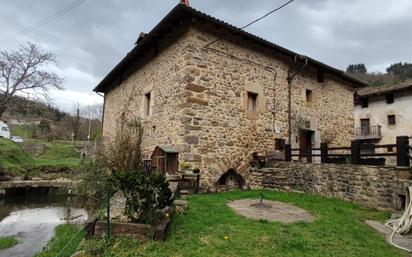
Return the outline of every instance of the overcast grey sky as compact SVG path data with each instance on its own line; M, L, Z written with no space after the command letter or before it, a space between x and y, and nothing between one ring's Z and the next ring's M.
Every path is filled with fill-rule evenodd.
M1 27L0 50L14 49L29 40L43 46L57 55L59 66L53 70L65 78L65 91L51 93L56 105L69 111L75 102L82 104L90 104L102 101L101 97L91 92L97 84L132 48L136 39L141 31L148 32L177 4L179 0L87 0L76 8L45 25L12 41L6 39L24 29L33 25L64 7L74 2L74 0L0 0L0 21ZM412 62L412 0L296 0L288 6L247 29L248 31L294 51L312 57L342 70L352 63L365 63L369 71L384 71L386 67L392 63L402 61ZM190 6L240 27L287 1L285 0L262 0L258 1L236 0L190 0Z

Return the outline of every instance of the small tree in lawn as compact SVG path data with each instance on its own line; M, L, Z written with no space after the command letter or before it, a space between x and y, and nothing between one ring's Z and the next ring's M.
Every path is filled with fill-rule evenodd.
M38 100L48 99L48 93L50 88L63 89L62 84L63 80L56 74L45 69L49 64L56 64L55 54L43 51L38 45L28 42L27 45L21 46L18 50L10 51L4 51L0 52L0 119L8 107L18 104L19 97L14 97L28 95Z

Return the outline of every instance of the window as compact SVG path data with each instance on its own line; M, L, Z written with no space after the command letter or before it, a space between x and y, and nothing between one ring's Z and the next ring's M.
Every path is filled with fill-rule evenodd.
M252 112L256 112L257 110L257 102L258 94L249 92L247 93L248 97L248 111Z
M8 128L6 127L2 127L2 131L8 131Z
M368 98L367 97L364 97L360 98L361 107L363 108L367 108L368 106Z
M363 118L365 119L360 119L361 128L362 127L370 127L370 119L368 118Z
M151 93L149 92L144 95L144 116L146 117L151 115Z
M283 151L285 147L285 139L275 138L275 150L278 150Z
M394 94L387 94L386 97L386 103L388 104L392 104L394 101Z
M370 119L368 118L363 118L365 119L360 119L360 135L365 136L371 135L370 134L371 130L370 125Z
M393 152L393 148L394 147L391 146L387 147L387 152Z
M308 89L306 89L306 102L310 102L309 103L313 101L313 95L312 90Z
M395 115L389 115L387 116L388 120L388 125L395 125L396 123L396 119Z

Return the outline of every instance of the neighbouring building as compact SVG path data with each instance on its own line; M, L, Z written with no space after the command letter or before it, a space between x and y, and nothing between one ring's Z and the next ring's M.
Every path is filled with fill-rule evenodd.
M355 97L355 139L360 141L364 144L377 144L381 145L394 144L397 136L412 136L412 83L406 83L397 85L389 85L378 87L368 87L358 90ZM394 152L397 150L392 147L388 147L378 149L370 148L363 150L366 151L381 153ZM394 158L387 160L389 164L394 163Z
M318 147L322 141L336 146L349 145L353 137L354 117L354 92L366 84L346 75L341 71L308 57L303 56L253 35L183 4L179 4L148 34L141 34L134 47L118 65L106 76L94 90L105 95L104 109L103 136L112 139L118 125L119 117L123 114L130 118L141 117L144 126L143 149L146 157L150 157L156 146L169 146L179 151L179 162L200 169L202 187L212 187L230 182L235 178L248 182L248 165L255 152L275 151L281 156L285 142L290 142L294 148L303 148L302 155L312 147Z

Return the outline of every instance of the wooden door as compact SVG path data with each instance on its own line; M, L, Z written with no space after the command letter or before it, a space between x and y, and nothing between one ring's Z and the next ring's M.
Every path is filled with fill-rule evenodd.
M299 138L299 140L300 156L299 156L302 160L306 159L307 162L312 162L312 135L313 131L306 130L302 130L301 128Z

